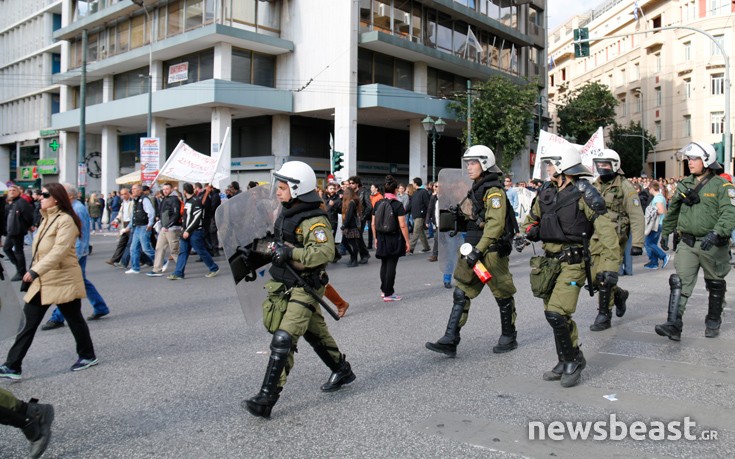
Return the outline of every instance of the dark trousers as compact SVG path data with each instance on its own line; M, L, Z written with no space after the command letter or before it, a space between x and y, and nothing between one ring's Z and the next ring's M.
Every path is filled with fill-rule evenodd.
M357 240L357 242L359 253L361 259L369 258L369 253L363 237L364 228L369 219L361 220L361 225L359 229L360 231L360 236ZM372 237L372 232L370 229L368 232L370 240Z
M344 236L342 242L350 256L351 262L356 262L359 251L359 242L363 240L360 238L358 239L346 238Z
M389 257L385 257L381 258L381 267L380 271L381 289L385 296L389 296L395 294L394 287L396 274L396 270L399 257L397 256L393 256Z
M22 362L32 343L37 330L43 319L46 312L50 305L41 305L40 292L33 297L30 303L24 305L25 326L17 336L13 345L9 351L5 365L9 368L18 372L22 371ZM57 305L67 321L76 342L78 357L84 359L95 359L95 353L87 324L81 312L81 299L77 299L70 302Z
M130 238L130 234L131 233L127 232L120 235L116 249L111 258L112 262L120 262L125 252L128 247L128 245Z
M26 262L24 252L24 235L20 235L16 236L6 236L3 248L4 252L10 261L15 265L17 272L21 275L26 274Z

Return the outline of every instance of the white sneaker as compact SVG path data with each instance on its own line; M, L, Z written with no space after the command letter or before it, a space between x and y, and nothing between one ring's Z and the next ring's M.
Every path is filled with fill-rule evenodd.
M169 266L169 261L167 260L163 265L161 271L162 272L166 272L167 270L168 264Z
M140 272L139 270L135 270L131 268L132 269L128 269L130 270L125 271L125 274L139 274Z

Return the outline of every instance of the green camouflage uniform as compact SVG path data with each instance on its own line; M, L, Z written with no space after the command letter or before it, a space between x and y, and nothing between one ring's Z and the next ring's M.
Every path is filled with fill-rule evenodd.
M608 210L606 217L616 225L616 232L618 237L620 258L621 262L624 257L626 246L630 235L633 239L632 243L633 247L643 248L645 241L645 221L638 194L635 188L619 171L611 182L602 182L599 178L593 183L604 199ZM596 275L603 271L613 271L617 272L619 268L615 270L601 269L601 260L604 249L599 239L598 234L594 234L590 241L590 252L592 260L591 268L593 280L596 284ZM620 288L616 285L612 290L608 307L612 309L616 293Z
M562 261L561 266L561 271L551 292L544 300L544 310L554 312L569 318L570 334L574 347L578 347L578 332L576 324L572 318L575 311L580 291L585 282L585 268L584 263L572 264ZM594 229L593 237L597 238L600 263L596 268L599 272L608 271L617 273L620 265L620 254L615 224L605 215L597 216L595 211L587 205L584 199L580 197L578 204L588 220L593 221ZM538 222L534 216L541 217L541 207L535 199L533 205L523 224L523 231L527 232L530 227ZM567 247L581 247L581 244L543 242L542 246L545 252L552 254L560 253ZM562 189L568 186L576 186L571 180Z
M278 387L284 387L287 377L294 364L294 350L300 337L307 335L310 344L317 343L326 349L335 362L339 362L342 355L328 329L322 313L320 304L308 293L303 288L297 287L284 291L285 285L272 279L266 286L269 292L279 292L270 295L266 302L277 303L285 298L288 302L287 307L280 324L276 328L287 332L293 340L293 348L289 354L287 364L280 378ZM297 244L292 253L292 258L299 268L313 270L325 268L334 258L335 247L331 227L326 216L316 216L302 221L296 229ZM320 297L324 294L324 286L315 289Z
M480 241L475 245L476 249L483 254L481 261L493 277L487 283L492 293L496 298L503 299L511 297L517 292L509 268L509 257L500 257L496 251L488 251L488 248L498 243L505 230L506 212L514 210L507 208L506 194L504 188L492 187L486 190L483 198L485 210L484 221L485 223ZM479 295L486 284L482 283L460 254L455 266L454 277L457 282L457 287L463 291L466 297L464 311L459 323L460 328L466 324L470 307L471 300ZM513 317L514 324L516 316L514 312Z
M691 175L680 182L671 200L668 212L663 222L661 238L665 240L674 231L692 235L697 239L693 247L681 242L677 246L674 263L676 272L681 278L682 286L681 297L679 301L679 313L683 316L687 302L696 284L699 268L703 268L705 280L722 281L730 271L728 243L720 247L714 246L707 251L700 250L701 239L710 231L715 231L721 238L729 238L735 226L735 186L719 176L715 176L698 191L700 202L691 206L684 204L680 198L685 186L693 190L699 182L695 176Z

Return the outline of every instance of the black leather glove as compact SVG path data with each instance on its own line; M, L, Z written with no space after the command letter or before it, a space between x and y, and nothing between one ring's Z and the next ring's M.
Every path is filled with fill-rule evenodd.
M469 266L472 267L479 261L482 256L481 252L475 248L473 248L471 252L466 256L466 260Z
M533 225L529 227L528 228L526 232L526 239L530 241L539 241L540 239L540 232L539 225Z
M668 239L668 235L666 236L661 236L660 245L661 248L665 251L669 251Z
M596 279L601 288L611 288L618 283L618 273L609 271L605 271L597 274Z
M642 255L643 251L641 247L637 247L633 246L632 248L631 246L631 256L638 256Z
M274 250L272 257L273 264L280 267L285 266L292 258L292 248L284 245L278 245Z
M519 234L514 237L513 243L514 247L519 253L522 252L525 247L525 246L529 244L526 239L527 238L523 235Z
M719 242L719 237L716 232L710 230L704 237L701 241L700 246L701 250L707 251L712 248L712 246Z

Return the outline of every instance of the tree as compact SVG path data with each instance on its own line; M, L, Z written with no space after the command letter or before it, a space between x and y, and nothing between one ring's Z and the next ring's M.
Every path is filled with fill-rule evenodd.
M560 135L575 137L578 144L584 144L595 132L600 126L605 127L614 123L615 119L615 108L618 101L606 86L596 82L590 82L568 94L565 98L563 106L557 110L557 114L560 121L559 131Z
M502 170L508 171L514 158L520 154L527 146L527 138L529 134L529 125L535 115L534 110L534 103L538 95L538 86L532 82L521 85L514 83L510 78L498 75L492 77L475 88L477 92L477 96L473 98L471 110L472 122L472 143L485 145L491 148L496 156L496 161ZM455 101L450 104L450 108L456 113L458 119L467 119L467 105L463 102ZM464 129L461 141L466 143L467 133Z
M621 159L621 168L628 177L640 176L641 170L643 166L643 151L648 152L657 144L657 140L655 136L650 135L648 131L642 131L640 123L631 121L627 127L619 125L615 122L613 128L609 131L607 146L617 152Z

